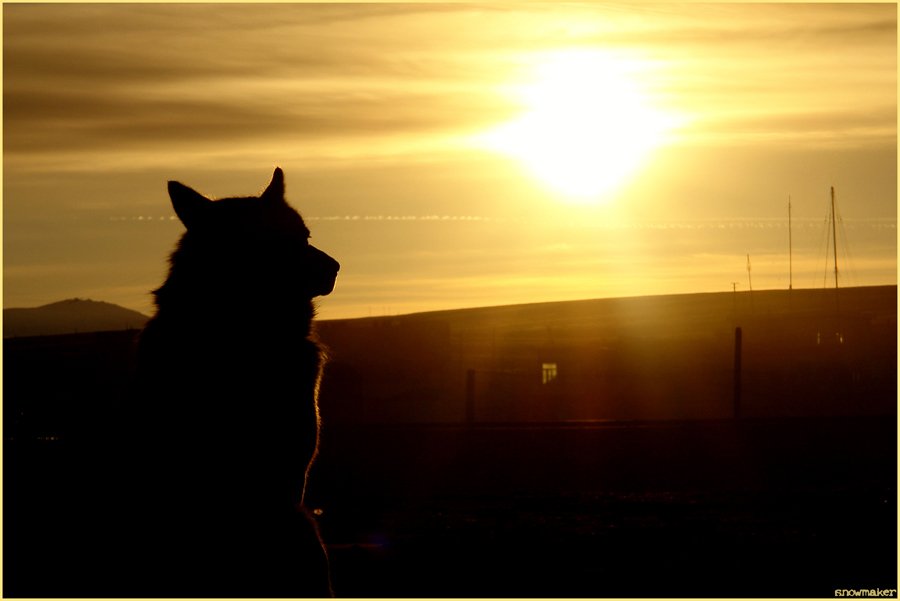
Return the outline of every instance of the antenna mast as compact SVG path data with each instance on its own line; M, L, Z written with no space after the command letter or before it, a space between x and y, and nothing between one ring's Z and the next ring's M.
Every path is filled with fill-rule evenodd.
M752 288L751 267L750 256L751 255L747 254L747 265L748 279L749 289L752 296Z
M788 206L789 228L789 290L792 290L792 232L791 209L791 198L789 194Z
M838 267L837 258L836 235L835 203L835 197L834 188L832 185L831 190L831 215L833 239L834 268L835 280L835 288L838 289Z

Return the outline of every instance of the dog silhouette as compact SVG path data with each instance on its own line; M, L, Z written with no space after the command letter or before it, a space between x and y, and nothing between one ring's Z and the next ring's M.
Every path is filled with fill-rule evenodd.
M170 258L168 277L154 293L157 310L140 335L137 352L137 397L128 411L128 465L121 468L128 506L135 512L126 518L117 543L130 553L113 561L123 592L144 596L287 597L331 595L327 558L316 525L303 506L309 468L316 457L320 423L317 398L324 353L312 334L313 298L331 293L340 267L337 261L310 244L310 233L299 213L285 202L283 171L278 167L262 195L211 200L179 182L168 182L173 208L186 229Z

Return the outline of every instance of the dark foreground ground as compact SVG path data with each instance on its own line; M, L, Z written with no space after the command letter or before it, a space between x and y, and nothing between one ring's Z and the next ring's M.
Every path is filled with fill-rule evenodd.
M321 460L310 484L310 503L322 509L321 524L331 552L336 592L339 596L638 597L833 597L835 589L897 587L896 420L867 418L578 426L340 429L326 433Z
M833 297L821 292L759 294L743 308L728 295L603 301L327 323L319 330L333 355L323 382L321 451L307 490L330 553L335 593L342 597L834 597L837 590L897 589L897 389L896 286L842 291L839 320ZM72 499L86 494L82 445L102 445L116 425L107 419L112 407L127 400L134 331L4 340L3 596L59 596L66 589L47 589L56 572L53 518ZM741 419L733 419L734 325L744 328ZM558 378L548 383L540 378L547 362L558 365Z
M330 552L335 593L342 597L833 597L836 589L897 589L896 419L870 417L593 425L337 426L325 430L321 458L314 470L308 493ZM72 495L80 494L78 455L63 441L7 441L5 449L4 597L45 596L53 573L53 533L40 530L46 516Z

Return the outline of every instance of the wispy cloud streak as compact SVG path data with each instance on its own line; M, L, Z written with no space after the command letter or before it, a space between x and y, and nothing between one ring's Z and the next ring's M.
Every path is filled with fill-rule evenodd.
M367 141L366 153L396 152L398 139L415 137L441 146L451 132L478 131L512 116L516 108L495 91L502 80L515 81L527 68L527 55L543 48L568 44L630 49L661 68L652 86L661 99L694 115L697 130L686 135L708 140L802 138L840 140L846 131L867 138L895 138L896 10L891 5L828 8L820 5L567 7L537 3L504 9L501 5L154 5L5 5L5 149L15 163L20 155L60 153L70 156L132 153L137 163L143 153L196 153L212 144L321 145L323 149Z

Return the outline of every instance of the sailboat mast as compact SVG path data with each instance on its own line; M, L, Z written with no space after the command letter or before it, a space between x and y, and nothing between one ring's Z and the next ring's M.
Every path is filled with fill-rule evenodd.
M834 268L835 280L835 288L838 289L838 269L837 256L836 233L835 204L835 199L834 188L832 185L831 190L831 215L833 239Z

